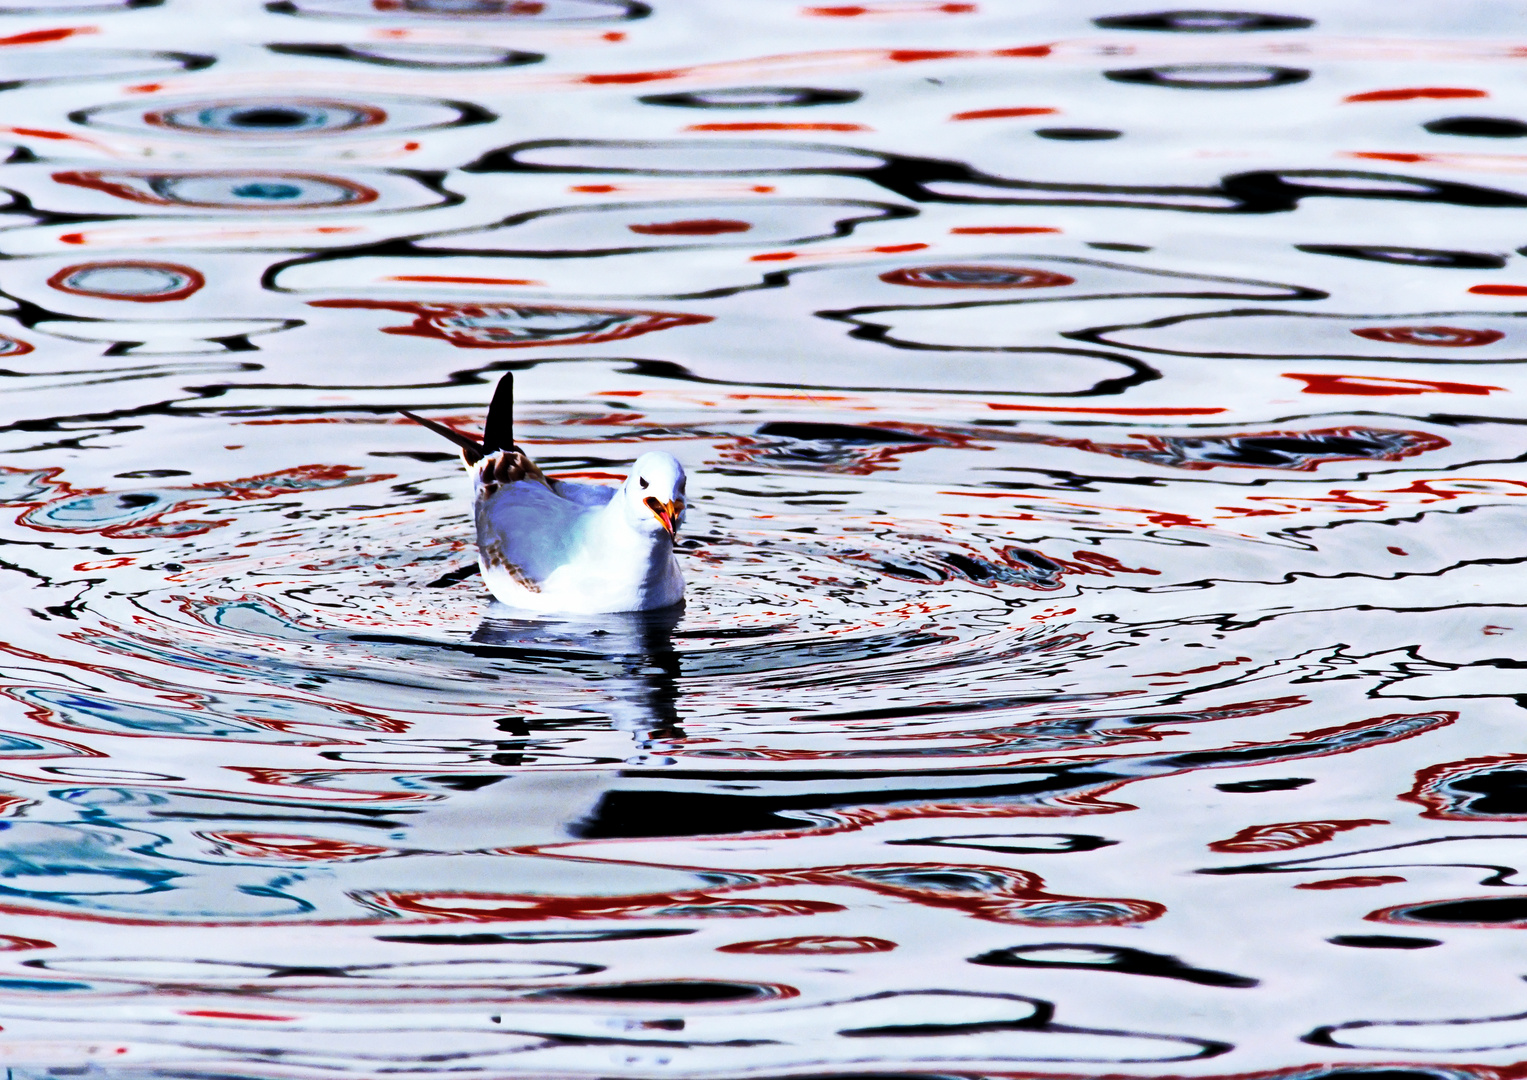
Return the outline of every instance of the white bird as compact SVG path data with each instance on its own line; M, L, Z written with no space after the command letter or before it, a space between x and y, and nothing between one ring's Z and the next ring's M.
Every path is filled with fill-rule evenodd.
M506 372L495 390L481 444L447 427L400 409L403 414L461 446L464 463L474 478L474 512L482 575L493 596L511 607L546 613L603 613L653 610L673 606L683 599L684 583L672 546L686 509L685 472L673 455L650 451L637 458L627 479L617 488L549 479L512 439L513 379Z

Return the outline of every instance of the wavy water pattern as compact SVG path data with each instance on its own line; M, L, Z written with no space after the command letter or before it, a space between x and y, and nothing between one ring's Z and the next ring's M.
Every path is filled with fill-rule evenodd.
M1513 394L1527 390L1523 255L1527 120L1514 72L1527 52L1527 19L1505 5L1307 3L1256 11L892 0L845 4L596 0L21 0L0 3L0 391L0 586L10 603L0 646L0 1053L9 1080L333 1080L344 1077L1163 1080L1527 1080L1527 1014L1512 933L1527 926L1527 754L1522 753L1527 470ZM671 451L690 473L683 610L549 620L489 602L457 454L398 409L473 433L502 372L517 374L516 438L554 478L616 483L644 450Z

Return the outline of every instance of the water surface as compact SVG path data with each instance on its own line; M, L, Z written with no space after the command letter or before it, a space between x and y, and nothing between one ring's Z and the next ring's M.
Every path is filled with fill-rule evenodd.
M1507 5L1296 3L1253 13L1030 3L554 0L16 0L0 3L1 205L5 640L0 645L0 1059L21 1077L1153 1077L1513 1080L1525 1056L1527 754L1522 750L1525 448L1515 398L1527 357L1527 126L1519 77L1527 26ZM691 473L683 612L539 622L491 605L475 569L467 480L449 446L396 415L404 407L473 432L501 371L517 373L519 439L553 476L614 483L641 451L670 450Z

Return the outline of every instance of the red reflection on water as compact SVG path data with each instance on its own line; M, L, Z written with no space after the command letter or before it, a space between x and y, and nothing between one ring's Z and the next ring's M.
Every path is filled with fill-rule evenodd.
M886 272L879 275L880 280L889 284L928 288L951 289L1026 289L1056 287L1074 284L1075 279L1067 275L1033 268L995 265L951 264L952 265L908 267Z
M546 4L540 0L500 0L494 3L476 5L481 13L496 16L506 15L524 17L533 17L544 13ZM373 9L382 12L411 12L421 7L428 11L431 6L418 4L413 0L371 0ZM466 5L455 5L445 10L458 17L479 13Z
M889 2L849 5L803 7L800 13L805 16L842 18L865 17L931 16L975 13L978 9L976 4L963 2L942 2L935 0L893 0Z
M573 919L720 918L802 916L847 910L843 905L822 901L802 900L734 899L716 893L737 891L732 888L623 896L551 896L540 894L509 894L457 891L378 891L351 894L358 902L384 915L458 921L537 921L547 919Z
M1046 892L1042 878L1030 872L999 867L929 863L894 864L857 864L788 870L758 870L735 875L734 883L694 890L621 896L568 896L457 891L381 890L350 894L360 903L384 914L470 921L529 921L550 919L721 918L796 916L849 910L841 904L818 900L741 898L737 894L763 888L800 887L853 887L927 906L954 909L981 920L1033 926L1118 926L1153 920L1166 912L1165 905L1146 900L1071 896ZM590 862L574 852L531 849L522 850Z
M13 935L0 935L0 951L7 952L40 949L57 948L54 943L41 939L24 937Z
M1345 156L1363 159L1390 161L1405 163L1418 163L1433 160L1433 155L1414 153L1392 152L1354 152Z
M677 221L646 224L633 224L627 226L629 230L640 235L679 236L705 236L747 232L752 228L750 223L738 220L718 219L693 219Z
M376 856L390 853L392 849L383 846L298 835L225 832L205 832L196 834L216 844L219 855L261 859L278 859L288 861L328 861Z
M1492 329L1471 329L1437 325L1433 326L1367 327L1351 329L1352 334L1369 340L1391 343L1438 347L1473 347L1486 345L1500 340L1505 336L1504 332Z
M867 132L875 130L863 124L840 122L798 123L775 122L714 122L689 125L685 127L685 131L708 132L809 131L856 132Z
M1045 107L1013 107L1009 108L992 108L960 112L952 115L949 119L957 121L984 119L1011 118L1054 114L1059 111L1053 108Z
M624 85L675 79L688 74L688 69L664 69L623 73L593 74L583 76L579 81L591 85Z
M1341 832L1372 825L1389 824L1387 820L1367 818L1292 822L1245 827L1228 839L1212 842L1207 845L1212 851L1247 853L1291 850L1327 842Z
M1041 876L1025 871L990 866L908 863L839 866L792 872L791 876L813 885L849 884L930 907L953 908L977 919L1021 925L1067 927L1130 925L1153 920L1166 913L1165 905L1152 901L1131 899L1078 897L1046 892Z
M1297 889L1318 891L1373 887L1407 881L1403 877L1392 875L1354 875L1339 878L1303 883L1293 886Z
M11 46L47 43L66 39L75 35L99 33L99 28L94 26L80 26L76 27L53 28L34 30L0 38L0 46Z
M914 242L905 244L817 250L806 252L787 251L762 253L750 257L749 261L760 262L790 261L808 255L814 258L831 258L865 254L894 254L927 249L930 245L926 243Z
M949 230L952 235L1005 235L1058 233L1062 232L1061 228L1036 226L967 226L965 227L954 227Z
M798 936L786 938L739 942L718 947L716 951L724 953L759 955L837 955L887 952L896 948L896 943L877 937Z
M1470 287L1467 292L1482 295L1521 296L1527 295L1527 286L1503 284L1483 284Z
M1422 100L1442 100L1466 98L1481 98L1489 96L1487 91L1465 88L1430 87L1416 87L1371 91L1347 96L1343 100L1350 103Z
M108 262L80 264L65 267L46 280L49 286L65 293L116 300L145 303L176 301L190 296L205 286L205 277L194 268L181 264L136 260L115 260ZM142 270L151 273L157 272L172 282L171 286L153 291L131 291L91 288L73 278L94 271L109 271L113 270Z
M1490 385L1381 376L1284 373L1283 377L1302 381L1306 384L1300 392L1309 394L1358 396L1407 396L1428 393L1438 393L1483 396L1495 391L1505 391L1502 387Z

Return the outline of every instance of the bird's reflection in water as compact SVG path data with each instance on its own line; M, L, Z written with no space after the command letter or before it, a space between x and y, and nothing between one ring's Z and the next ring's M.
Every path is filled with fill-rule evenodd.
M571 616L554 619L521 617L515 610L495 603L472 636L473 643L513 650L525 657L538 656L581 682L603 685L607 712L613 727L631 734L635 752L628 765L670 765L675 760L667 755L673 741L685 738L679 719L681 656L672 643L674 632L685 612L683 603L652 611Z

